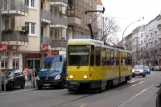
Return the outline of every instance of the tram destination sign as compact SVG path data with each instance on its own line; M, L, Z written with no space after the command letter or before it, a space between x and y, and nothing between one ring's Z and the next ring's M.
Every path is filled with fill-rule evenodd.
M78 46L72 45L74 46L69 46L68 49L70 52L89 52L90 48L90 46L82 45L81 47L80 45Z

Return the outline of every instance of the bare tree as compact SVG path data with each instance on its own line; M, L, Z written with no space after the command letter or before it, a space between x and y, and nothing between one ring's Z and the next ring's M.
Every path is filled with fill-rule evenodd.
M113 18L107 18L107 20L105 20L104 25L103 33L104 31L103 35L104 34L101 39L101 41L102 41L107 44L113 43L111 44L116 45L117 39L118 39L116 35L116 31L117 33L120 28L116 22Z

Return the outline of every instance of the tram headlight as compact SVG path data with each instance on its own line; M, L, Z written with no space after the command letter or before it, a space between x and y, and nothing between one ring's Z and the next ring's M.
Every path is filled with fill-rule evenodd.
M73 78L73 75L70 75L69 78Z
M85 80L87 77L87 75L84 75Z

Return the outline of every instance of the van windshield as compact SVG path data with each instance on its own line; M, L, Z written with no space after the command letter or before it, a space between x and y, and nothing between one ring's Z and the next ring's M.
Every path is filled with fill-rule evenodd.
M63 62L44 62L42 65L42 67L40 71L51 71L58 72L62 70Z
M58 72L62 70L63 66L63 62L53 62L51 66L51 67L50 71L53 71Z
M53 62L43 62L42 67L41 65L41 70L39 71L49 71L51 67L52 63Z

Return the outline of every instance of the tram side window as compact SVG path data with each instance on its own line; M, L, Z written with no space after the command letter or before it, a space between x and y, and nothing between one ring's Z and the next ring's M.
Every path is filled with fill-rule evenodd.
M126 65L132 65L132 59L129 54L128 52L125 62Z
M100 59L100 54L101 50L100 52L100 47L96 47L95 49L97 50L95 51L96 57L96 66L100 66L101 58Z
M115 61L114 54L114 50L111 50L111 65L115 65Z
M110 49L106 49L106 65L111 65L110 56Z
M117 55L116 60L116 65L119 65L119 51L115 51L117 52L116 55Z
M104 48L102 48L102 65L106 65L106 49Z
M91 49L90 61L90 66L94 66L94 46L92 44Z

